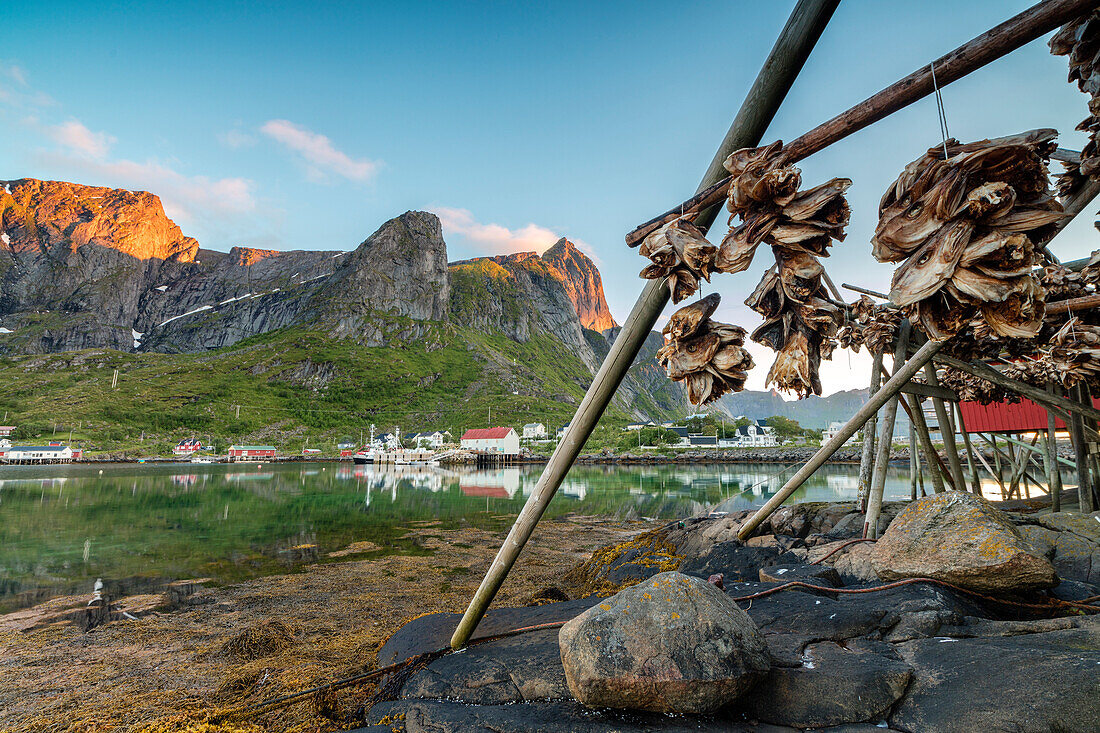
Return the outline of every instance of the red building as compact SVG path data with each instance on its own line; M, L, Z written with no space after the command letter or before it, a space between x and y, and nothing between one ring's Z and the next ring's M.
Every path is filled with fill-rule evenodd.
M276 450L274 446L251 445L234 445L229 447L227 455L230 461L273 459L276 457Z
M1048 423L1047 410L1027 398L1022 398L1018 404L997 403L982 405L976 402L963 401L959 403L967 433L1005 433L1028 432L1047 429ZM1066 430L1066 426L1062 419L1055 417L1056 430ZM1093 405L1100 409L1100 400L1093 398Z

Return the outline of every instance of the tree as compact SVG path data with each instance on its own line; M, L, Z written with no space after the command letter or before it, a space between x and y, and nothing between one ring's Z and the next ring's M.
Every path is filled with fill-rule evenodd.
M777 437L781 439L792 439L802 437L804 433L803 429L797 421L781 416L773 416L766 419L766 425L773 428Z

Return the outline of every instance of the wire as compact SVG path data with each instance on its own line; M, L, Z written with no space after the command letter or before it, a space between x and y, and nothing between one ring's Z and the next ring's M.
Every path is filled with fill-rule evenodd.
M930 63L931 74L937 106L938 121L940 126L941 138L943 143L944 159L947 160L948 156L946 141L950 136L940 88L935 75L934 62Z

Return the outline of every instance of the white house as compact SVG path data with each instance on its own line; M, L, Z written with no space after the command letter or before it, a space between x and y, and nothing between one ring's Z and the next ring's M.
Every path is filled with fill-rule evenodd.
M546 427L543 423L539 422L535 423L524 424L522 437L526 440L532 440L545 438L548 436Z
M61 462L70 462L73 457L72 449L68 446L12 446L7 449L2 460L9 463L38 463Z
M830 440L835 437L838 432L844 427L845 423L841 422L831 422L827 428L822 433L821 445L823 446ZM845 442L845 445L850 445L862 440L861 433L856 433Z
M460 444L462 449L489 452L498 452L511 455L519 454L519 436L514 429L507 427L496 427L484 429L471 429L466 431L461 438Z
M446 434L440 431L432 432L420 432L408 434L406 438L414 441L417 448L424 446L428 447L434 450L442 447L446 439Z
M774 429L768 426L764 426L756 422L736 428L732 435L719 442L722 447L773 447L778 445L778 441L774 433Z
M556 437L561 438L564 436L570 425L570 423L563 426L556 431Z

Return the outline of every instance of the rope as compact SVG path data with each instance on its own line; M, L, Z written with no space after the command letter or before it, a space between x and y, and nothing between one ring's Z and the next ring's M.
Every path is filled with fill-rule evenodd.
M820 558L814 561L809 563L809 565L817 565L821 563L838 552L854 544L865 542L876 542L876 539L866 538L858 538L846 542L832 550Z
M800 588L828 593L857 595L889 590L908 585L922 583L937 585L992 603L1046 612L1061 609L1100 614L1100 608L1088 604L1100 600L1098 595L1078 602L1051 599L1047 604L1026 603L993 597L931 578L911 578L868 588L850 589L814 585L800 581L792 581L751 595L731 597L734 602L747 602L788 590ZM420 654L382 668L247 706L233 708L214 714L210 720L218 721L266 712L295 703L307 697L324 691L341 689L397 672L413 672L454 651L449 645L435 650ZM530 632L559 628L566 624L567 620L532 625L472 639L467 647L511 637ZM859 539L848 542L829 553L822 560L849 545L870 540Z
M937 111L943 145L944 159L947 160L948 154L946 143L946 139L950 136L947 124L946 116L942 99L942 95L936 79L933 61L930 65L931 74L937 106Z

